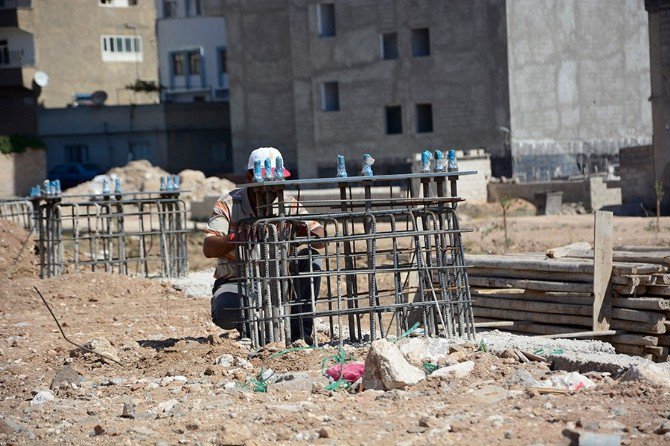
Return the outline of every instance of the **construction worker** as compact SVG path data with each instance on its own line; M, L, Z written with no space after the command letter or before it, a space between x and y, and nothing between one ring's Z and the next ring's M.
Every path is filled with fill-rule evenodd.
M240 309L244 296L239 296L237 257L235 238L238 221L258 216L256 196L249 188L234 190L221 196L216 202L205 232L203 251L205 257L218 259L214 276L215 280L212 292L211 307L211 315L213 323L224 329L237 329L242 331L242 322L240 318ZM295 294L294 305L291 305L291 314L311 312L311 284L309 278L293 279L291 286ZM246 177L248 182L253 182L253 171L255 162L260 161L262 167L269 158L274 177L277 159L282 154L274 147L262 147L253 151L248 158ZM313 254L317 254L315 250L323 247L322 243L316 242L298 252L293 261L289 261L290 274L295 276L299 272L309 271L310 267L308 257L311 249ZM291 319L292 342L300 338L302 333L306 342L312 346L312 318L300 319L296 317ZM288 215L307 214L306 210L293 198L288 198L286 205ZM324 228L316 221L307 221L306 226L312 237L323 238ZM312 271L321 271L323 262L317 260L312 262ZM313 281L315 297L318 297L320 278L316 276ZM290 172L284 168L283 173L284 178L289 178ZM263 167L263 177L267 173Z

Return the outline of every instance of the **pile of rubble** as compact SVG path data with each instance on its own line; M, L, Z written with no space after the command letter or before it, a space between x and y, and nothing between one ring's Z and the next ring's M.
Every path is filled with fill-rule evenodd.
M126 166L112 168L106 174L98 176L92 180L78 185L65 191L65 194L78 195L92 195L102 193L103 182L106 178L112 185L117 178L121 180L122 187L124 192L147 192L160 191L160 178L170 175L170 173L152 164L147 160L135 160L130 162ZM187 195L191 201L202 201L205 196L216 196L236 188L235 184L225 179L214 177L205 177L204 172L187 169L179 173L181 189L189 191Z

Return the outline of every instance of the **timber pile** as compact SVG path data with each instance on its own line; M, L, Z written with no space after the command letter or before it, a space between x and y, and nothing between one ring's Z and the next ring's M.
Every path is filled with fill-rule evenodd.
M506 256L482 255L465 256L476 322L486 322L489 326L525 334L556 335L589 331L593 323L593 276L594 272L593 253L589 245L582 243L547 251L547 255L541 254L510 255ZM613 265L610 283L612 291L612 306L610 314L610 329L617 333L604 339L613 344L617 352L645 357L658 361L667 361L670 347L670 276L667 269L670 264L670 250L657 248L616 247L613 253Z

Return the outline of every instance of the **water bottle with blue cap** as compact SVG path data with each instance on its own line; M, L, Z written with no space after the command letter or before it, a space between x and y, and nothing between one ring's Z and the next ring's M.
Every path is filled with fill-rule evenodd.
M434 152L434 156L436 161L435 164L435 172L445 172L447 167L446 164L447 164L447 160L444 156L443 152L441 150L437 149Z
M51 195L50 194L50 183L48 179L43 181L43 191L45 196Z
M373 172L371 166L374 164L375 160L370 154L364 154L363 157L361 175L364 176L373 176Z
M449 172L453 172L458 171L458 167L456 157L456 151L454 150L449 150L448 155L448 170Z
M173 184L174 190L180 190L180 179L178 175L174 175L173 178Z
M276 166L274 175L276 180L283 180L285 179L284 174L283 157L277 156L275 160Z
M173 191L174 187L173 186L173 179L171 175L169 175L167 176L166 189L168 191Z
M61 195L62 191L61 188L61 184L59 179L57 179L54 181L55 185L55 192L57 195Z
M430 172L430 167L432 156L431 152L428 150L426 150L421 153L421 171L422 173L426 173Z
M254 182L260 183L263 182L262 169L261 161L260 160L256 160L254 161L253 174L253 178Z
M343 155L338 155L337 162L337 177L340 178L347 178L348 176L346 169L345 163L345 159Z
M266 181L272 181L273 177L272 168L272 161L269 157L264 160L264 168L265 170L263 175L263 179Z

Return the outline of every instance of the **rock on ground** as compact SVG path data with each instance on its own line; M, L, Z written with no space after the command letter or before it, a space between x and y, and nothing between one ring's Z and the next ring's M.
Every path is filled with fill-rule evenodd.
M653 364L637 364L630 367L623 375L621 379L625 381L632 380L643 381L656 386L666 387L670 388L670 373L660 367Z
M431 378L448 377L463 378L467 376L471 373L474 368L475 363L472 361L466 361L461 363L437 369L430 376Z
M363 378L363 385L366 389L383 390L388 390L401 388L415 384L425 379L425 373L418 368L412 365L406 360L397 346L384 339L373 341L365 362L365 372Z

